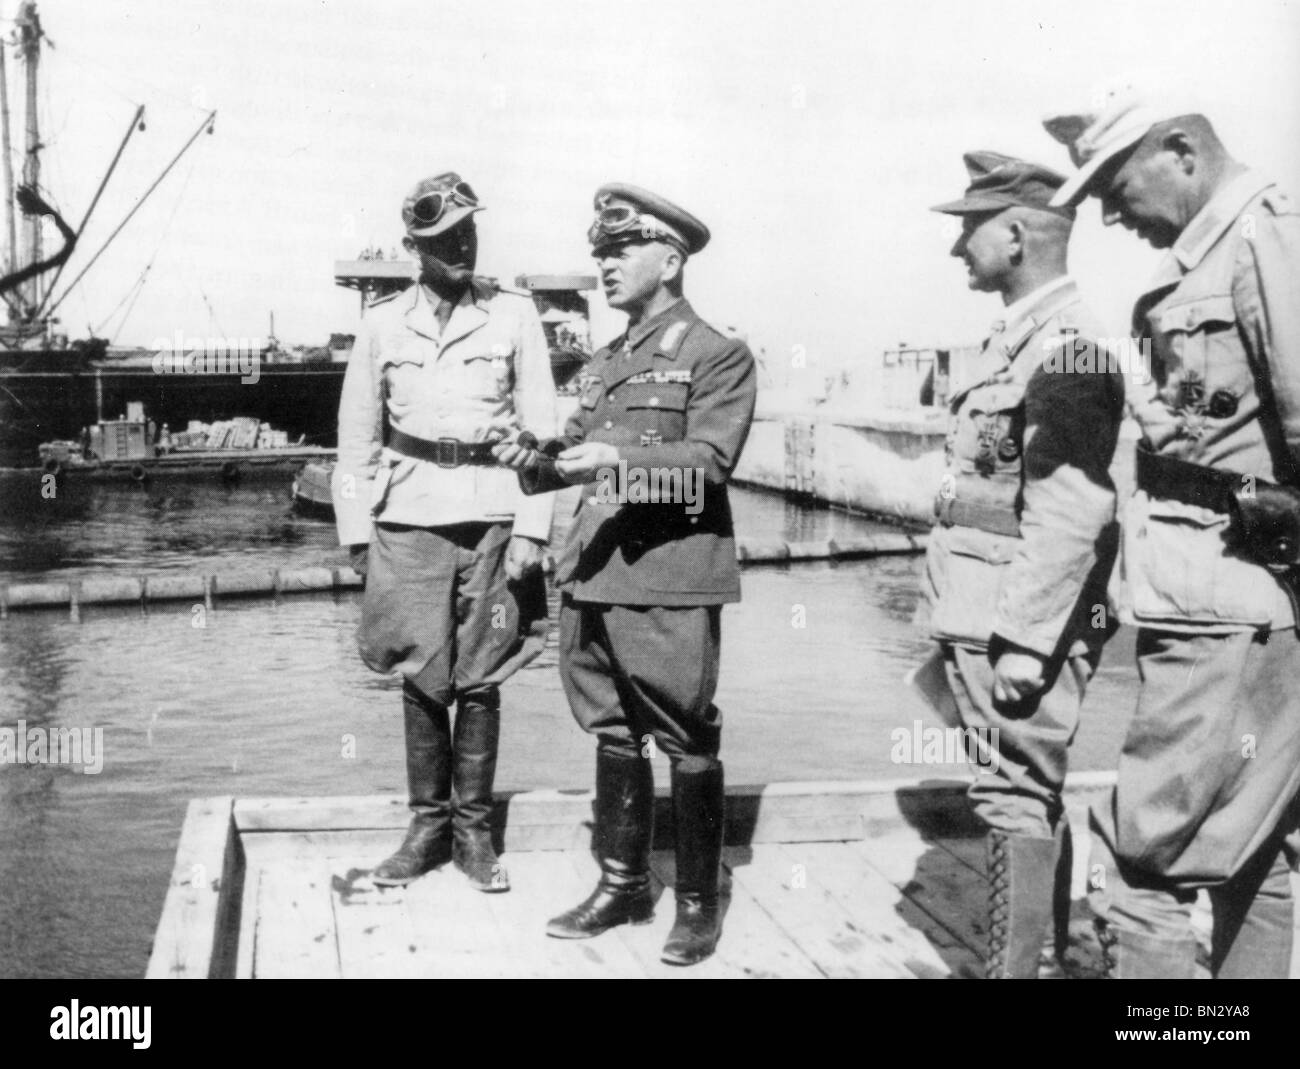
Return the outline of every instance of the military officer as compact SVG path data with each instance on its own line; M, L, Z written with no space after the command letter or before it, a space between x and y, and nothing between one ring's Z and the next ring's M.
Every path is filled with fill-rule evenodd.
M1105 225L1118 223L1167 255L1134 309L1134 334L1151 352L1155 380L1133 408L1144 433L1137 457L1136 490L1124 514L1121 611L1139 627L1137 647L1141 684L1136 711L1121 752L1116 792L1092 812L1094 851L1091 898L1112 976L1192 976L1197 955L1188 913L1197 889L1208 888L1214 909L1211 971L1216 977L1287 976L1291 956L1293 911L1284 839L1296 829L1300 784L1300 644L1285 583L1294 583L1300 427L1300 212L1269 178L1233 160L1208 120L1192 105L1131 82L1112 87L1098 105L1044 120L1079 168L1053 199L1059 206L1097 196ZM1292 528L1290 538L1261 547L1255 532L1273 522Z
M546 615L540 565L551 522L551 498L523 498L513 473L496 465L490 446L523 426L555 426L555 402L547 344L531 299L503 292L475 274L477 243L474 215L484 209L472 187L450 171L419 182L403 202L404 247L420 261L419 284L374 305L364 317L349 359L340 405L338 462L332 484L340 543L351 548L355 568L368 576L358 641L364 662L375 671L402 673L406 760L412 820L401 847L373 871L377 885L402 885L452 858L474 887L484 891L507 891L509 881L493 849L489 825L500 722L499 685L541 648L535 635L523 641L537 615Z
M924 587L931 635L938 641L947 681L970 739L991 745L988 752L967 748L979 771L968 793L976 814L988 828L986 843L991 888L987 977L1036 977L1041 947L1056 912L1057 953L1062 953L1069 905L1070 850L1061 792L1082 698L1105 638L1106 586L1116 542L1114 487L1108 473L1122 415L1123 384L1098 351L1101 335L1065 267L1074 211L1049 203L1065 178L1041 166L988 151L964 156L971 183L962 199L934 208L962 219L962 233L950 253L967 265L970 288L1000 294L1005 307L964 386L954 382L945 474L936 503L937 523L929 542Z
M756 364L745 342L725 336L700 319L682 294L686 258L703 250L711 235L703 222L660 196L627 184L601 186L589 235L609 305L628 314L627 332L594 355L582 379L579 406L561 438L541 443L540 453L514 445L497 447L502 460L516 467L527 493L544 493L574 482L585 487L556 575L564 594L560 614L562 679L575 719L597 738L596 811L601 880L587 900L550 921L547 934L561 938L590 938L617 924L648 922L654 910L648 873L655 797L650 758L659 749L670 761L676 852L676 917L662 960L688 966L712 954L719 935L718 886L724 815L723 767L718 759L722 718L713 701L718 676L721 605L741 597L727 482L747 436L756 401ZM645 501L632 488L648 483L666 490Z

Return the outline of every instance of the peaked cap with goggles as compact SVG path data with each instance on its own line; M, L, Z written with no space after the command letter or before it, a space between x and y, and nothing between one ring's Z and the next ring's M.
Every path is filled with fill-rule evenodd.
M636 186L624 183L610 183L598 188L594 201L596 216L587 234L594 251L613 245L645 241L667 241L687 254L696 254L706 246L711 236L708 227L696 217L662 197Z

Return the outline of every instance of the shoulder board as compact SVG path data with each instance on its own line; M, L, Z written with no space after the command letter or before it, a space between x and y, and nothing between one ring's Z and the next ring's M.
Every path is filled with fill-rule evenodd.
M1270 188L1261 195L1261 202L1273 215L1287 215L1296 214L1298 210L1297 202L1288 194L1277 188Z
M677 348L690 325L688 321L683 319L678 319L670 324L662 333L657 347L659 352L672 352Z
M373 308L390 303L399 297L410 292L410 287L393 292L377 299L369 304L367 308Z

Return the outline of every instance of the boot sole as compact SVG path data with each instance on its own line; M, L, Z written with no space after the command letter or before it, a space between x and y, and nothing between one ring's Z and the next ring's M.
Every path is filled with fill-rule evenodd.
M545 933L549 936L555 938L577 940L593 938L622 925L643 926L654 922L654 913L643 917L627 918L599 928L589 930L563 929L558 929L548 925Z
M411 876L402 878L377 876L372 873L371 880L376 886L404 886L415 881L447 864L447 860L442 860Z
M661 955L660 960L664 963L675 966L684 967L694 965L706 960L716 952L716 947L711 949L706 953L696 957L676 957L665 954Z

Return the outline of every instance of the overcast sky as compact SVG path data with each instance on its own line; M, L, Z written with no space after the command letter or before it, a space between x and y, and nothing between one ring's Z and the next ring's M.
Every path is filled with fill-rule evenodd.
M634 181L678 201L711 225L714 243L689 265L688 295L706 319L740 328L776 362L801 345L815 362L876 361L882 346L976 341L998 310L997 297L967 292L963 267L946 255L954 235L927 207L958 195L966 183L961 152L985 147L1068 168L1066 152L1041 130L1041 115L1059 105L1087 102L1096 85L1131 69L1174 66L1196 85L1233 154L1300 191L1300 6L1284 0L1107 0L1103 3L947 0L872 3L775 0L645 3L494 0L491 4L356 0L45 0L38 6L53 47L44 53L40 110L47 146L42 184L73 220L80 218L137 102L147 105L146 131L135 136L64 280L70 279L211 108L218 110L214 136L203 136L60 311L72 337L93 328L125 345L176 333L264 337L271 309L282 340L313 344L356 326L357 297L332 285L333 263L374 242L388 253L402 238L398 207L407 188L421 176L456 168L489 206L480 216L480 269L508 280L522 272L591 271L585 238L594 188L608 180ZM1118 333L1155 255L1123 231L1102 229L1093 200L1076 228L1072 267L1098 310ZM594 298L597 341L617 332L621 321ZM132 305L132 287L148 266L147 282Z

